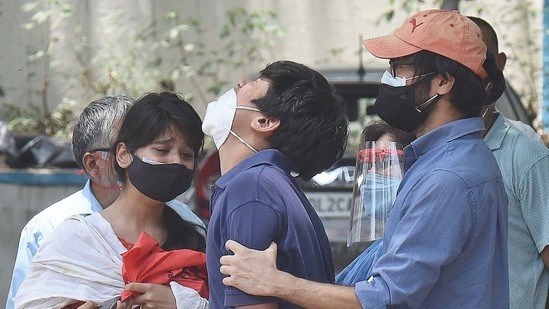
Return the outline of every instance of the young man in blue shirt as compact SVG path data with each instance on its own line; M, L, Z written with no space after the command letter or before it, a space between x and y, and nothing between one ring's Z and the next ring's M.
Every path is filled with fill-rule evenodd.
M497 163L482 138L485 127L479 113L487 100L487 86L490 81L492 91L504 91L504 79L493 58L487 55L480 29L470 20L456 11L428 10L415 14L391 35L364 40L365 47L375 56L390 60L390 68L382 78L379 96L375 104L378 115L390 125L415 134L417 139L405 148L405 174L398 191L395 203L387 221L379 259L373 266L371 277L351 287L317 283L292 276L275 268L274 245L266 251L252 251L230 240L226 246L236 255L223 257L221 271L230 277L224 278L224 283L258 295L273 295L308 308L509 308L507 248L507 200L501 175Z
M221 176L212 188L211 213L207 236L207 262L209 278L211 308L296 308L297 306L273 297L260 297L247 294L237 289L224 286L222 282L224 277L219 271L219 258L229 252L225 248L225 241L234 239L252 248L265 250L273 241L279 245L278 260L279 268L294 275L316 281L334 283L334 269L329 242L320 219L307 199L294 178L298 176L306 180L329 167L342 156L346 142L348 121L341 100L334 92L332 87L321 74L303 65L288 61L277 61L267 66L255 81L240 81L238 86L208 105L203 125L204 132L212 137L219 151Z

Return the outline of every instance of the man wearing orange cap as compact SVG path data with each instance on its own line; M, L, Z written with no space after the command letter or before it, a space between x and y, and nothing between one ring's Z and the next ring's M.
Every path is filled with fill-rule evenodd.
M416 140L405 148L405 175L401 182L394 206L387 221L379 259L373 266L371 278L350 287L318 283L298 278L276 269L276 244L264 251L250 250L233 241L228 241L226 247L235 254L222 257L221 272L228 275L223 282L252 294L276 296L306 308L509 308L507 248L507 199L498 165L482 138L484 124L479 114L487 99L486 90L489 82L491 91L504 91L504 79L493 58L487 54L480 30L474 23L457 11L427 10L414 15L392 34L365 40L364 45L374 56L389 60L390 67L383 76L375 108L380 117L392 126L415 134Z

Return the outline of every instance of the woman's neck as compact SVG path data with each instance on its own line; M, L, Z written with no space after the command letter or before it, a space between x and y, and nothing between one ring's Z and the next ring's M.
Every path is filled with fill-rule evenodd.
M143 231L146 232L154 238L157 242L161 244L166 240L167 230L163 220L164 203L152 200L143 196L139 191L129 189L123 190L117 200L110 206L102 212L103 216L111 225L115 233L118 237L130 242L135 243Z

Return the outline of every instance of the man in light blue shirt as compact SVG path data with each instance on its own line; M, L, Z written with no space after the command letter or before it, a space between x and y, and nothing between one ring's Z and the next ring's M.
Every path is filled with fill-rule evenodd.
M497 113L495 120L484 139L492 151L500 167L507 192L509 201L508 211L509 223L509 271L510 293L510 308L544 308L547 302L549 285L549 149L537 140L531 139L512 127L501 114Z
M391 35L364 40L364 45L374 56L389 60L390 67L382 78L375 109L379 116L391 126L414 134L418 138L405 148L405 173L398 190L396 200L387 222L379 259L373 266L371 277L350 287L318 283L295 277L276 269L276 245L264 251L250 250L233 241L227 241L226 248L235 254L221 257L221 272L225 274L224 283L252 294L278 297L307 308L509 308L507 246L507 199L501 174L495 159L482 139L484 124L479 116L483 105L487 103L487 80L492 83L494 91L503 91L505 81L493 58L488 55L478 26L457 11L427 10L418 13L409 18Z
M71 215L85 215L100 211L109 206L119 195L120 189L114 169L110 149L116 138L121 120L129 107L133 103L133 99L123 96L107 97L91 102L81 113L73 131L73 152L78 164L87 175L89 179L83 189L48 207L36 215L26 224L21 233L17 254L6 304L6 309L14 309L14 299L20 285L23 281L27 272L28 265L43 241L58 225ZM204 223L193 213L188 206L176 200L166 203L175 210L182 218L204 227Z
M495 109L495 101L498 97L492 97L492 101L482 113L487 131L484 138L495 157L501 171L509 201L508 211L509 223L508 229L510 301L510 309L537 308L546 308L549 286L549 150L542 142L540 136L535 133L532 128L520 122L507 119ZM495 55L498 66L503 70L507 59L505 54L499 52L497 35L491 25L477 17L468 17L480 27L489 52Z

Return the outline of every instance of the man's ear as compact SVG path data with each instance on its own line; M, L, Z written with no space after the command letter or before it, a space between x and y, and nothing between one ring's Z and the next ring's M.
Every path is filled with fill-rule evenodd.
M97 159L92 153L88 152L87 152L83 155L82 160L85 172L92 178L98 178L100 175L100 167L97 163Z
M271 133L277 130L280 124L280 120L278 118L268 117L260 117L254 119L251 124L252 129L259 132L267 133Z
M121 142L117 145L116 150L116 154L115 152L116 160L117 162L120 167L125 169L130 165L133 160L132 156L127 150L125 143Z
M496 64L498 68L502 71L504 70L507 59L507 57L505 53L502 52L496 55Z
M435 78L436 87L436 91L440 96L450 93L453 87L455 80L454 76L449 75L445 77L440 74Z

